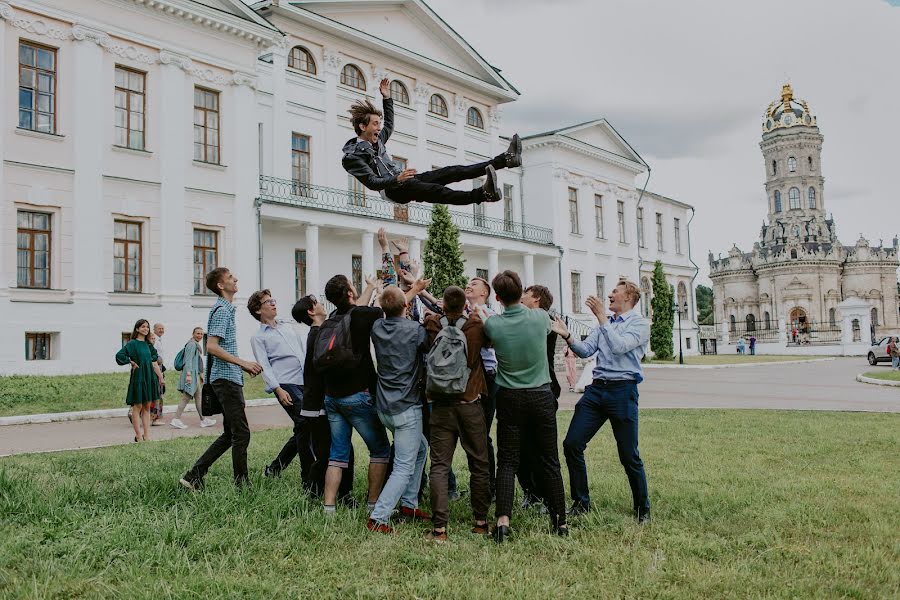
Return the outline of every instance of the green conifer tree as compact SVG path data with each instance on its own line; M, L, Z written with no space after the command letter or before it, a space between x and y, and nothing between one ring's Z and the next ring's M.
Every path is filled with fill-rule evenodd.
M427 230L427 239L424 246L423 255L424 274L426 279L432 279L429 289L436 296L441 296L445 288L452 285L464 287L466 283L464 268L465 261L462 255L459 238L459 230L452 221L448 207L442 204L435 204L432 211L432 219Z
M653 297L651 302L652 314L652 320L650 342L650 348L656 359L667 360L674 356L672 335L674 322L673 303L674 291L672 287L666 280L661 261L656 261L652 278Z

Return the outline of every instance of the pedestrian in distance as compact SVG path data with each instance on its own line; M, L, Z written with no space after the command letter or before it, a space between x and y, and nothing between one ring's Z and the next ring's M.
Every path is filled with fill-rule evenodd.
M755 357L756 351L757 338L753 335L751 334L749 338L749 345L750 355Z
M385 78L380 83L379 89L383 99L383 110L379 110L368 100L360 100L353 103L349 109L350 119L357 136L347 141L344 147L343 168L367 188L379 192L386 199L403 205L413 201L457 205L479 204L483 202L497 202L503 198L495 169L516 167L521 165L521 142L517 134L513 136L507 151L488 161L466 166L454 165L418 174L415 169L403 169L393 161L385 146L393 131L394 123L393 101L390 97L389 80ZM467 192L451 189L445 186L457 182L476 179L485 177L484 185Z
M154 324L150 336L150 340L157 352L159 365L163 376L159 385L160 389L158 398L151 404L151 424L155 426L164 424L162 419L164 407L164 398L166 390L165 377L169 357L165 349L163 338L165 334L165 325L159 322Z
M575 391L575 386L578 380L577 371L577 358L573 351L567 346L566 347L564 353L564 359L566 370L567 381L570 393Z
M131 365L131 372L125 401L131 408L131 422L134 432L134 442L150 440L150 405L157 398L162 379L162 373L157 362L158 358L156 350L149 341L150 325L146 319L139 319L135 324L129 341L117 353L115 358L118 365ZM142 425L143 433L139 430Z
M177 389L183 394L176 411L175 417L169 422L171 426L178 429L186 429L187 425L182 421L181 417L189 402L193 401L199 418L201 427L209 427L215 425L216 420L203 416L201 399L205 373L204 368L205 366L201 344L204 332L202 327L195 327L192 332L192 336L186 343L178 355L174 358L173 365L176 369L181 366Z
M736 349L738 354L740 355L744 355L745 353L746 346L744 337L740 337L737 342Z

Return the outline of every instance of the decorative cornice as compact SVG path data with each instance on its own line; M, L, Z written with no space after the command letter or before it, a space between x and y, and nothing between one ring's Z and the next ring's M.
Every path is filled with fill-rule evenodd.
M46 37L57 40L68 40L71 36L71 30L67 28L62 28L54 26L48 25L43 21L39 19L28 19L17 15L12 9L11 5L7 1L0 3L0 18L9 21L13 26L33 34Z
M278 43L282 36L276 31L268 31L262 24L247 22L236 16L232 16L199 3L188 4L174 0L131 0L136 4L170 15L188 20L199 25L207 27L216 31L229 34L267 46ZM255 32L250 28L264 30Z
M533 148L548 147L556 147L568 150L594 158L625 169L636 174L645 171L644 166L625 158L605 150L591 146L573 139L557 135L542 138L534 141L529 140L526 142L529 149Z
M109 36L106 32L79 24L77 24L72 27L72 35L76 41L83 41L92 42L102 47L108 46L110 42Z
M253 89L256 89L258 84L258 78L253 74L240 71L234 71L232 77L232 84L239 86L247 86Z
M6 2L0 2L0 19L11 20L13 15L12 9L10 5Z

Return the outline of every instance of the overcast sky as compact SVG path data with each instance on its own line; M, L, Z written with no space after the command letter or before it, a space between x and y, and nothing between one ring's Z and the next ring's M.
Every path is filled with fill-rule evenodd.
M840 242L851 246L862 232L876 246L882 237L887 246L900 231L900 196L897 185L900 168L900 6L900 0L756 0L749 2L641 0L426 0L430 6L521 91L520 99L504 107L503 133L518 131L525 134L605 116L653 168L648 189L694 205L698 211L692 225L692 250L704 283L708 272L707 251L726 253L735 241L745 252L751 249L766 214L763 161L759 149L762 115L769 103L780 97L781 84L790 80L797 97L807 100L825 139L822 160L825 208L835 216Z

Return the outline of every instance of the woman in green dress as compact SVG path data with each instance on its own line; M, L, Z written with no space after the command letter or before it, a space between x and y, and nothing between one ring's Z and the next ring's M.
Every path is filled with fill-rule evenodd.
M157 363L158 357L157 350L147 341L151 326L146 319L141 319L136 322L129 341L116 355L116 362L120 365L130 364L132 369L125 403L132 407L131 420L135 435L135 441L149 440L150 428L150 403L159 398L159 387L162 382L162 373ZM143 437L139 428L139 421L143 427Z

